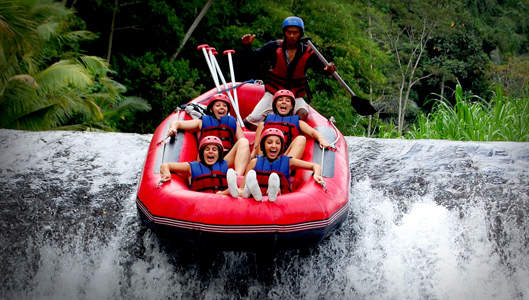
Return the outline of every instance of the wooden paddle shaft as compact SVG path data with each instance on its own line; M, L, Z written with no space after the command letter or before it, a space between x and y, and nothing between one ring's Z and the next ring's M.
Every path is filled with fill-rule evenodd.
M352 90L345 82L338 73L337 71L336 71L332 73L333 76L351 95L356 97L356 95ZM311 41L312 40L308 39L306 41L307 43L313 50L321 61L327 66L329 66L329 63L325 58L317 49Z

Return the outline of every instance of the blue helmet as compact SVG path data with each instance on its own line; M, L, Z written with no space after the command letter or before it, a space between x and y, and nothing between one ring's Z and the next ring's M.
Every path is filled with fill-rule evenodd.
M289 16L291 17L287 17L283 22L282 27L283 31L287 26L296 26L300 28L302 32L303 30L304 32L304 24L303 20L299 17L295 16Z

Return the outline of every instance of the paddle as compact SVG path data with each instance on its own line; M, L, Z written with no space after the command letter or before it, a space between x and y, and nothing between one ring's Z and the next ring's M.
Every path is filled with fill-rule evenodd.
M339 74L335 70L332 74L335 79L348 91L351 96L351 103L352 107L356 110L358 114L365 116L372 115L378 111L372 106L368 100L358 97L344 81ZM328 61L324 57L317 49L311 41L311 37L302 37L299 41L303 43L307 43L309 47L313 49L313 50L321 61L326 65L324 66L329 66Z
M202 44L197 47L197 50L202 50L203 53L212 76L217 89L217 93L221 93L221 89L219 81L219 76L222 81L227 92L226 93L230 100L233 109L236 115L236 119L241 127L244 127L244 123L240 115L238 107L238 102L237 104L229 91L228 87L219 65L214 56L218 54L215 49L216 48L210 47L206 44Z

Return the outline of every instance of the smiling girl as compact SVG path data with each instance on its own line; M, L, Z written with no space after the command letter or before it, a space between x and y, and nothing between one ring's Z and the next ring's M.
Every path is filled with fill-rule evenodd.
M228 166L233 160L234 154L229 154L224 158L223 151L223 146L221 140L215 136L206 136L200 141L199 148L199 160L191 162L180 162L164 163L160 166L161 182L166 182L171 180L171 172L177 172L187 176L188 184L190 189L195 191L222 194L227 194L228 185L226 177L228 170Z
M242 129L233 117L229 115L231 108L230 101L226 95L222 94L213 95L207 107L207 115L202 116L201 119L175 121L171 123L168 133L169 136L175 135L178 129L189 131L200 131L200 135L199 140L206 136L216 136L221 140L226 158L233 153L234 159L232 163L228 167L233 167L239 175L243 174L250 157L249 142L244 136Z
M313 138L318 141L321 147L326 148L330 146L323 135L309 125L304 121L300 119L298 115L293 115L295 103L294 94L288 90L279 90L274 95L272 106L273 108L273 113L267 115L264 122L260 122L256 130L255 141L255 146L250 157L253 158L258 154L262 154L262 147L260 147L261 132L269 128L276 128L282 131L285 138L285 154L294 158L300 159L305 149L306 141L305 135Z
M314 173L313 177L317 184L323 185L324 183L321 173L320 165L283 155L285 147L285 138L283 134L279 129L273 128L268 128L262 132L262 138L260 144L261 149L263 149L264 155L259 155L250 161L247 168L247 173L242 184L244 188L239 190L239 194L246 198L252 195L256 201L261 201L263 193L267 193L269 201L275 201L279 192L283 193L287 193L291 191L289 174L292 169L299 168L312 170ZM231 186L236 185L235 179L228 174L228 182Z

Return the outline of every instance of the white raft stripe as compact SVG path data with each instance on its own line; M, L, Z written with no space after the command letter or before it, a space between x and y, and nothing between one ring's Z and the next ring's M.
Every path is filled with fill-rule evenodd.
M208 232L225 233L267 233L274 232L287 233L322 228L331 224L347 211L348 204L344 205L329 218L324 220L306 222L303 223L284 225L215 225L200 223L179 220L163 217L154 216L150 213L139 199L137 199L137 205L149 220L157 224L170 226L179 228L204 231Z

